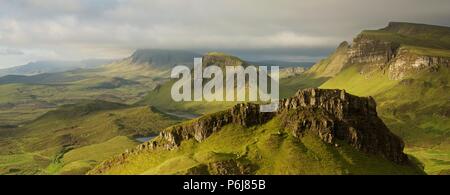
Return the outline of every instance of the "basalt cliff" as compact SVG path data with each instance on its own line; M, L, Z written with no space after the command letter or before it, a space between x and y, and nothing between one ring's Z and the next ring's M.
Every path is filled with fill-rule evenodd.
M448 53L450 45L446 40L450 35L450 28L430 25L392 22L387 27L377 30L366 30L362 32L355 38L351 44L345 42L341 43L334 53L326 59L319 62L309 70L309 74L314 74L321 77L330 77L334 76L346 67L353 65L358 65L360 69L360 74L365 74L379 70L383 71L392 80L401 80L422 71L435 72L442 68L448 68L450 64L450 57Z

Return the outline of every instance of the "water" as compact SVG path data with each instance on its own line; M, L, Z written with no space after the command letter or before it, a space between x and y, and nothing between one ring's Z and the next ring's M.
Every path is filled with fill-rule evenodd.
M146 142L150 140L151 140L157 136L149 136L147 137L139 137L135 138L136 141L141 142L141 143Z
M164 112L165 114L173 116L180 118L189 119L193 119L199 117L199 115L188 113L178 113L168 112Z

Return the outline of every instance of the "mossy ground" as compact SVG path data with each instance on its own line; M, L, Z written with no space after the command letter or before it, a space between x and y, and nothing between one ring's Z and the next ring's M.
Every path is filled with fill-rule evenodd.
M401 166L379 157L359 152L344 143L340 143L339 147L323 142L315 135L307 135L300 139L293 136L280 127L279 118L275 118L264 125L246 128L236 125L227 125L221 130L200 143L193 140L183 141L179 148L169 151L161 149L146 152L131 156L127 159L125 164L119 164L110 169L106 174L189 174L191 170L200 167L206 167L209 163L233 159L249 166L253 174L423 174L421 170L414 166ZM213 171L205 169L201 174L208 174Z
M111 156L123 152L127 149L135 146L139 143L133 140L135 136L143 136L154 135L166 127L174 124L180 120L161 113L149 106L131 107L126 105L101 101L89 101L81 104L64 106L59 109L47 113L34 121L19 128L4 129L0 131L3 135L0 144L3 150L0 154L0 173L9 174L81 174L87 171L95 165Z
M390 80L382 71L376 71L365 74L359 74L358 66L354 65L346 68L340 74L324 83L321 88L330 88L344 89L348 92L360 96L373 96L378 104L377 109L380 116L390 129L405 141L408 153L412 154L424 163L425 169L428 173L434 174L446 169L450 169L450 159L447 154L448 150L440 149L435 149L435 147L448 148L450 144L449 136L450 128L450 121L448 117L445 113L450 109L449 104L448 68L441 67L438 72L423 72L416 74L401 81ZM440 154L439 159L437 157L430 154Z

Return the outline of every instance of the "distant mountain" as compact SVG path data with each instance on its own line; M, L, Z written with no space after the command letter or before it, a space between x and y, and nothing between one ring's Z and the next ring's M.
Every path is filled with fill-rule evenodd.
M174 50L152 49L139 49L134 52L129 58L124 59L131 64L138 65L149 65L156 68L160 68L165 69L173 67L177 65L193 65L193 58L201 56L201 54L183 50Z
M4 69L0 69L0 76L11 75L33 75L47 73L51 73L67 71L82 68L86 69L89 68L96 68L102 65L111 63L114 60L88 59L90 60L76 61L43 61L31 62L27 64L19 66Z
M175 102L171 97L171 88L177 79L173 79L169 81L158 85L155 89L151 91L140 101L136 104L143 105L151 105L161 110L173 112L188 112L198 114L210 113L216 111L222 110L229 107L233 106L235 102L188 102L190 103L182 102ZM219 52L209 52L202 56L203 61L202 67L204 68L211 65L215 65L222 68L226 66L248 66L249 63L235 56Z
M270 60L265 60L261 61L251 61L248 63L263 66L280 66L280 68L289 67L299 67L310 68L313 64L314 66L315 62L292 62L288 61Z

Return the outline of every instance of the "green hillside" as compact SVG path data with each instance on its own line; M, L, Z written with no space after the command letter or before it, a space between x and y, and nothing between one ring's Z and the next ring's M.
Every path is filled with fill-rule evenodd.
M196 54L188 51L173 50L162 50L145 49L138 50L129 57L124 59L115 61L105 65L87 69L79 69L61 72L56 72L31 75L27 76L23 75L11 75L0 77L0 121L0 125L20 125L21 123L28 122L50 110L56 109L59 105L72 104L86 100L100 100L132 104L142 99L145 94L153 89L158 85L167 81L170 68L178 64L192 64ZM57 66L57 63L51 66Z
M438 26L423 24L419 24L399 22L391 22L387 27L382 29L376 30L366 30L361 33L360 36L365 36L373 39L386 41L400 43L406 45L420 46L422 47L442 49L450 49L450 27Z
M320 103L293 107L287 106L282 108L277 114L259 113L258 108L251 104L237 105L231 109L203 116L165 129L160 136L125 153L116 156L104 162L89 172L89 174L260 174L424 174L413 157L399 163L382 156L377 150L398 153L394 150L402 151L401 141L384 128L381 120L376 120L377 116L370 111L366 114L360 111L368 109L362 107L368 99L347 95L342 96L340 91L308 89L298 93L291 101L294 102L298 98L301 103L303 98L317 98ZM347 121L342 123L338 120L353 121L357 124L361 121L362 126L354 125L354 137L368 133L365 138L359 137L354 139L367 139L361 144L352 145L352 141L340 136L338 131L346 131L347 127L335 127L333 131L325 130L334 124L348 125ZM352 109L336 110L328 103L335 102L339 96L345 105L353 105ZM367 138L376 140L375 144L382 143L385 139L389 140L388 145L369 146L370 142ZM339 119L333 112L342 113L343 119ZM371 152L364 152L364 147L371 148ZM310 93L318 94L318 97L310 97ZM329 138L336 136L331 143ZM381 149L384 147L391 148L388 150ZM395 144L401 144L398 149ZM340 109L340 104L335 106Z
M450 28L408 23L391 23L388 27L374 31L364 31L357 37L372 40L381 40L396 43L412 58L425 55L424 59L439 59L431 68L420 70L408 74L402 79L393 79L388 76L390 63L388 62L385 69L373 69L368 72L361 73L363 68L369 66L371 63L353 64L346 64L344 69L338 74L321 85L321 88L332 89L344 89L351 94L366 96L373 96L378 103L378 111L385 122L394 132L405 140L408 152L423 161L425 165L425 169L428 173L437 174L444 170L450 169L450 154L448 149L450 144L449 136L450 130L449 109L449 71L447 61L450 56L449 44ZM412 66L411 63L404 66Z
M225 126L220 132L213 135L203 142L199 143L192 140L183 142L179 148L171 151L162 150L149 151L140 155L133 156L128 159L129 163L113 167L106 174L219 174L210 166L217 162L237 162L238 166L247 167L248 174L366 174L421 174L420 170L411 167L398 165L376 156L370 156L356 151L344 143L338 148L323 142L314 135L307 135L299 140L283 130L278 119L274 119L264 125L251 128L246 128L234 125Z
M210 113L222 110L230 107L236 104L238 102L198 102L194 101L188 102L175 102L171 97L171 91L172 85L177 81L171 80L156 87L155 90L150 91L142 100L137 103L139 105L153 105L159 109L171 112L186 113L201 114ZM208 52L203 58L203 68L212 65L216 65L224 69L226 65L227 66L245 66L248 64L246 62L234 56L219 52Z
M321 60L312 66L306 73L308 75L318 78L322 77L326 78L328 77L332 77L339 73L344 66L347 60L347 53L349 48L349 44L346 42L342 42L338 47L335 52L325 59Z
M172 112L200 114L213 113L234 106L239 101L229 102L197 102L193 101L189 102L176 102L171 99L171 88L175 81L174 79L158 86L147 94L144 98L137 103L137 105L153 105L159 109ZM329 78L314 77L314 76L307 74L301 74L299 75L280 79L280 97L287 97L293 95L297 90L312 87L318 87ZM204 57L203 67L211 65L216 65L223 68L225 66L239 66L237 65L247 66L248 63L234 56L219 52L209 52Z
M179 119L168 116L149 106L131 107L123 104L100 101L88 101L72 105L63 106L56 110L47 113L30 123L17 128L3 130L5 135L0 141L3 151L0 157L0 172L13 174L22 173L45 174L62 173L83 173L102 160L112 155L120 153L129 148L139 144L133 139L136 137L156 135L160 130L177 122Z

